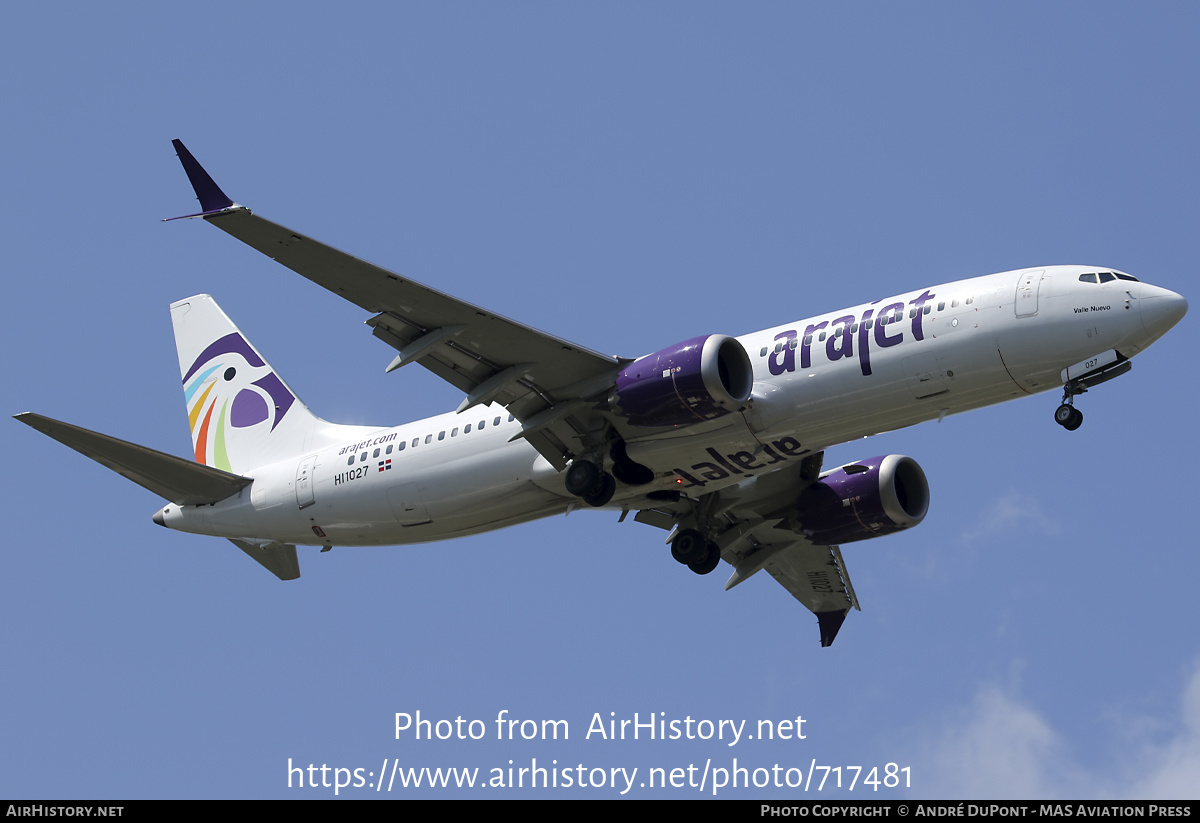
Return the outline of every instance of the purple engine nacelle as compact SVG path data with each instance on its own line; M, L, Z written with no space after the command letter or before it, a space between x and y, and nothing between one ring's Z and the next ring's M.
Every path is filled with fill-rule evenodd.
M632 425L640 427L682 426L716 418L740 409L749 399L753 388L753 368L748 354L737 340L725 335L708 335L691 339L638 359L618 374L612 400Z
M800 494L795 509L801 531L816 545L834 545L886 535L918 525L926 515L929 503L929 489L925 474L917 462L910 457L899 455L886 455L845 465L823 476Z

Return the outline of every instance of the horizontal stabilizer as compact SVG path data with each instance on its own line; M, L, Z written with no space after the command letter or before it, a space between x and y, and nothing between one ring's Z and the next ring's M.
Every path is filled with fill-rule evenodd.
M252 483L252 478L243 477L168 454L29 412L16 415L16 419L86 456L160 496L178 505L196 505L212 503L228 498Z
M292 580L300 577L300 573L295 545L291 544L276 542L259 543L254 541L231 539L232 543L281 580Z

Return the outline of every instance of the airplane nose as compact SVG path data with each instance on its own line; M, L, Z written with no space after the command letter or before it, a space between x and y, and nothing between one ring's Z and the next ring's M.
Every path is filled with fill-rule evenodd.
M1165 289L1157 288L1147 295L1145 288L1139 302L1141 319L1144 329L1154 339L1159 338L1180 321L1187 314L1188 302L1181 295Z

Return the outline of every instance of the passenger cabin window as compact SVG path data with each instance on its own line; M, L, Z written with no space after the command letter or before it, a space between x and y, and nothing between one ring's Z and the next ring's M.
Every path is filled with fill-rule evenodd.
M441 441L445 439L445 435L446 433L444 430L438 433L438 440Z
M425 444L427 444L431 443L433 435L429 434L425 436L424 440Z
M380 455L381 451L379 448L376 448L373 453L372 457L377 459Z

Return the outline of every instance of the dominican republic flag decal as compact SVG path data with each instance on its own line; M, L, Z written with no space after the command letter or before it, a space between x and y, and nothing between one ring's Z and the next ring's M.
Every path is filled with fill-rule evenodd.
M379 462L378 467L378 472L383 472L392 468L391 462L392 463L391 459L387 459L387 460Z

